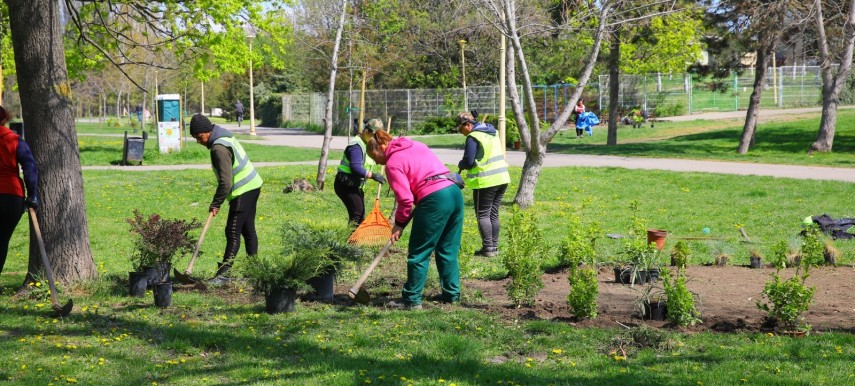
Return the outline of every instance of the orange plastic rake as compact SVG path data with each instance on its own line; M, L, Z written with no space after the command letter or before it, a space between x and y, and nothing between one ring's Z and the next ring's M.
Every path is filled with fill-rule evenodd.
M382 245L389 241L391 237L391 226L380 210L380 195L382 188L382 183L378 188L377 196L372 210L348 239L349 243L357 245Z

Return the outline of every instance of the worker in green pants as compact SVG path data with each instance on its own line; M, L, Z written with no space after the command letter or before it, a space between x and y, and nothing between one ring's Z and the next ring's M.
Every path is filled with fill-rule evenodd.
M458 253L460 248L463 220L463 199L461 191L454 184L422 199L413 212L412 226L408 252L408 279L402 290L402 299L405 304L420 304L429 266L430 255L434 252L444 302L458 302L460 294Z
M442 292L442 300L446 302L457 302L460 298L459 269L458 257L462 232L463 216L462 178L448 169L427 146L404 137L394 139L383 130L377 130L366 142L368 155L379 164L386 166L386 177L397 201L397 207L391 232L391 242L397 242L408 223L413 223L408 250L408 277L403 289L401 302L392 301L386 305L392 308L422 309L422 293L425 283L431 254L435 253Z

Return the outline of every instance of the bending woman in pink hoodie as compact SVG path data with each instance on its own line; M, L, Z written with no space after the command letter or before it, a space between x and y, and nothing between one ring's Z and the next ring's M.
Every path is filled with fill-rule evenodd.
M407 224L412 222L412 228L408 249L408 278L403 288L401 302L390 302L389 307L412 309L421 308L423 290L428 272L430 255L434 253L439 274L443 302L458 302L460 297L458 253L460 249L463 219L463 197L460 189L450 178L450 171L424 144L402 137L394 139L383 130L378 130L367 142L367 154L379 164L386 166L386 178L396 197L397 205L392 232L392 241L396 242Z

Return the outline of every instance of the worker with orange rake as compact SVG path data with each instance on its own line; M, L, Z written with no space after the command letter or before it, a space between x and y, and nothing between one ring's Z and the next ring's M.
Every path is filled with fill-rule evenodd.
M458 302L460 297L459 270L458 256L460 247L464 214L463 213L462 178L452 173L426 145L404 137L393 139L386 131L378 130L366 142L368 155L380 165L385 165L389 184L394 193L397 204L391 235L391 242L398 241L405 226L412 221L412 230L409 242L407 267L408 277L402 291L401 302L393 301L386 305L392 308L420 309L431 254L435 254L436 263L439 274L442 300L446 302Z
M371 119L364 126L361 132L356 135L346 147L335 178L334 187L335 192L347 209L350 224L355 227L362 223L365 215L364 196L363 186L366 179L372 179L383 185L387 180L381 173L373 173L365 167L374 163L366 155L366 147L365 140L373 135L375 131L383 128L382 122L378 119Z

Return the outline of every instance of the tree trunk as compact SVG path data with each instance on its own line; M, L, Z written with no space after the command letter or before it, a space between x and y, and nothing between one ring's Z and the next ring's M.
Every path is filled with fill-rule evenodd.
M771 53L774 52L776 45L774 39L772 42L757 50L757 58L755 70L755 76L752 93L750 97L742 134L738 148L738 154L747 154L748 150L753 146L755 137L757 120L760 108L760 103L766 76L767 70L771 57Z
M619 30L614 30L611 37L610 52L608 61L609 75L609 104L607 144L612 146L617 145L617 132L620 119L619 108L620 82L620 72L619 68L620 60L620 49L621 43Z
M326 101L324 122L325 126L325 133L321 151L316 182L318 189L323 190L324 188L329 151L330 144L332 140L333 118L333 102L337 69L337 64L339 47L345 22L347 4L346 0L340 1L341 11L340 22L337 31L331 59L330 76L327 101Z
M538 179L543 166L544 156L544 152L533 154L529 154L526 158L522 170L520 183L514 202L522 208L528 208L534 204L534 194Z
M97 273L90 249L83 186L83 180L71 101L71 90L67 77L62 34L56 0L5 0L8 6L23 119L26 124L27 138L39 169L39 193L41 205L37 210L46 250L57 280L66 283L97 278ZM41 266L37 241L31 226L28 273L37 272ZM33 279L29 273L26 280Z
M855 0L849 3L848 13L846 14L847 20L843 28L843 38L839 45L846 49L840 57L840 66L835 74L831 65L834 60L831 53L825 28L821 0L815 0L817 31L818 36L817 43L819 47L821 62L820 64L823 84L822 89L823 105L820 126L816 141L810 147L809 152L817 151L822 152L831 152L835 133L837 112L840 94L850 73L855 47Z

